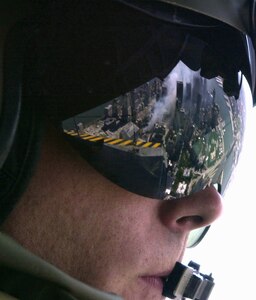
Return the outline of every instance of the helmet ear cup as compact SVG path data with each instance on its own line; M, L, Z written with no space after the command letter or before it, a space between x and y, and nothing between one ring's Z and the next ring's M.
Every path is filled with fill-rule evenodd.
M30 177L35 160L39 141L39 133L41 126L40 115L37 111L35 102L30 99L23 97L24 73L24 63L27 44L31 36L27 34L27 27L23 23L19 23L9 32L4 46L3 95L3 99L0 118L0 225L10 212L21 194L24 190Z
M26 103L22 105L20 118L14 140L7 158L0 171L0 225L6 217L11 211L19 198L26 188L33 171L39 151L39 146L41 139L41 122L40 117L32 107Z

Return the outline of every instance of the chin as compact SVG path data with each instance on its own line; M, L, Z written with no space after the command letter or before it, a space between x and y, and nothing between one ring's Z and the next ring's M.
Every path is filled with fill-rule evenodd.
M135 285L137 286L135 287L131 287L124 289L120 296L125 300L162 300L166 298L162 295L162 292L163 288L157 283L151 282L143 279L139 279L139 283Z
M137 293L133 293L129 292L125 293L122 295L120 296L125 300L164 300L165 298L165 297L158 293L156 293L149 291L140 291Z

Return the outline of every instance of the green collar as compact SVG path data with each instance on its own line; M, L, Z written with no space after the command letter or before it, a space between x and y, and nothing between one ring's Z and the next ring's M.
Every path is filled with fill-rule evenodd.
M48 293L47 296L56 293L61 294L61 299L102 300L121 300L121 298L114 295L102 292L83 283L71 277L55 267L25 249L8 236L0 232L0 275L5 274L9 278L13 279L9 281L5 279L5 282L10 282L10 286L9 289L14 289L20 286L22 287L26 286L30 291L32 293L36 291L34 286L38 286L37 291L38 289L42 293ZM6 293L10 292L8 289L8 283L4 284L6 289L3 289L4 275L3 280L0 278L1 285L0 286L0 290ZM35 299L50 299L48 298L32 298ZM24 287L23 290L27 291Z

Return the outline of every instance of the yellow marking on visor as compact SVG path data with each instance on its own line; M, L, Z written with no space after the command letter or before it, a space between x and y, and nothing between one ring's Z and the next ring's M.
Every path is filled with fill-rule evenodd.
M161 143L156 143L151 147L153 148L157 148L161 146Z
M95 136L92 136L90 135L86 137L82 137L83 140L89 140L93 138L95 138Z
M76 131L72 130L64 130L64 133L74 137L79 136L81 139L90 141L91 142L103 141L103 142L108 144L111 145L126 146L132 145L135 146L145 148L150 148L150 147L155 149L161 146L161 143L146 142L141 140L137 141L134 145L134 140L128 140L112 138L108 138L103 136L96 136L85 133L79 135Z
M88 141L94 142L99 141L104 139L104 137L96 137L91 139Z
M141 147L145 148L150 147L152 144L152 142L148 142L146 143Z
M125 141L118 145L122 146L125 146L130 144L134 141L130 140L126 140L128 141Z
M86 133L82 134L80 134L80 137L84 138L82 137L92 136L90 134Z
M79 134L77 132L73 131L69 131L66 133L72 136L77 136Z
M108 144L113 145L117 144L123 141L123 139L117 139L113 141L108 143Z
M136 146L139 146L145 142L143 141L137 141L136 144Z
M107 143L113 140L115 138L105 138L104 141L105 142Z

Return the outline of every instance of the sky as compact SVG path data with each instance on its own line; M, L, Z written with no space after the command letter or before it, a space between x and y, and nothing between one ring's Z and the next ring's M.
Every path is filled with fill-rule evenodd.
M256 233L256 207L255 203L256 199L255 193L256 189L256 108L249 109L248 116L248 120L243 149L234 177L228 191L223 200L224 209L220 218L212 226L203 241L196 247L192 249L188 249L183 262L187 263L192 259L201 265L201 271L208 274L212 273L215 280L215 286L213 291L209 300L217 300L226 299L230 300L251 299L255 298L256 277L254 271L256 268Z

